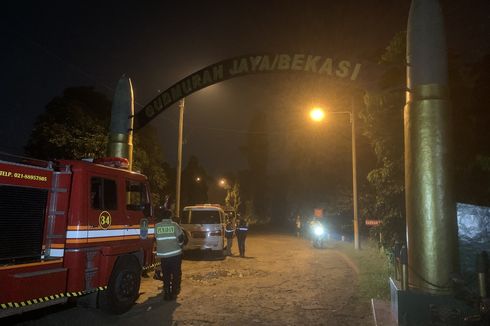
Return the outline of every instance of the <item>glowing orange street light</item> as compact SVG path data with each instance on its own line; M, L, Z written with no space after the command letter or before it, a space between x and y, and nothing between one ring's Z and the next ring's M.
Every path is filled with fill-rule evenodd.
M312 120L318 122L322 121L325 117L325 113L323 109L318 107L314 107L310 112L310 116Z

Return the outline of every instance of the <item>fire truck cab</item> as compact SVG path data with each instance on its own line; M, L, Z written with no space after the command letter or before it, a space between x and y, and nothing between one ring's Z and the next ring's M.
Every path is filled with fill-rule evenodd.
M126 170L89 162L64 160L48 162L1 156L0 164L0 316L6 316L63 302L89 294L97 299L97 306L114 313L122 313L130 309L138 296L142 269L148 268L153 261L154 225L148 181L144 175Z

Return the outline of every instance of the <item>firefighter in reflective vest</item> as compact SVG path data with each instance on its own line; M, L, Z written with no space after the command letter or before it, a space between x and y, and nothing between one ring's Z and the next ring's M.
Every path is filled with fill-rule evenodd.
M230 218L228 218L227 223L225 227L225 236L227 241L226 246L226 254L227 256L231 256L232 254L231 250L233 242L234 232L235 234L235 228Z
M157 257L161 259L161 266L163 275L164 295L164 300L175 300L180 292L181 278L182 248L184 243L185 237L181 228L178 224L172 221L172 212L164 208L158 208L156 216L162 220L155 225L155 229L157 248Z
M246 219L244 219L240 217L238 223L236 230L236 232L238 244L240 254L240 258L245 256L245 243L246 237L248 230L248 226L245 220Z

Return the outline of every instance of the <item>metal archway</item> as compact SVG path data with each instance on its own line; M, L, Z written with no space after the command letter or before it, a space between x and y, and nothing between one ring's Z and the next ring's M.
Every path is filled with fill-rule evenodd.
M364 62L344 59L337 59L325 56L306 54L256 54L254 55L246 55L224 60L206 67L184 78L159 94L135 115L134 129L138 130L147 124L160 113L183 98L195 92L211 85L237 77L257 74L270 73L298 72L314 74L327 77L342 82L349 83L355 87L359 87L365 82L361 77L361 70L370 69L374 72L373 65Z

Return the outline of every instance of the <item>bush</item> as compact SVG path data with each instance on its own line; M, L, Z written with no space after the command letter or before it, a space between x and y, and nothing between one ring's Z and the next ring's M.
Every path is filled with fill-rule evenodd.
M392 274L393 268L388 253L383 250L378 249L378 245L375 243L370 241L362 243L362 250L355 250L352 243L346 242L340 242L339 250L347 255L357 267L359 271L359 285L361 298L362 297L369 299L374 298L378 299L389 300L390 296L389 283L389 278Z

